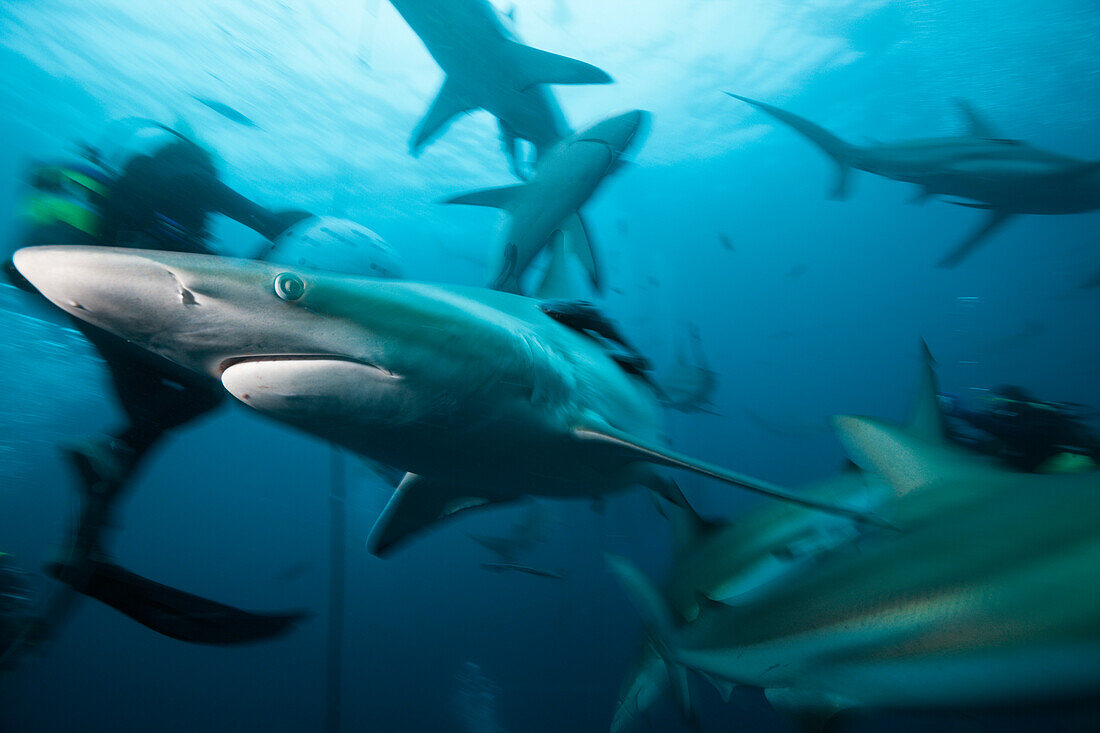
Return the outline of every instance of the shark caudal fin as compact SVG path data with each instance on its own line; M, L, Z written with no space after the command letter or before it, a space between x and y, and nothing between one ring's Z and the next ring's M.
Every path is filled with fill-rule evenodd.
M448 77L444 82L428 111L415 130L409 144L411 154L417 156L424 146L438 135L454 117L476 108L461 95L452 80Z
M675 619L671 610L659 592L634 564L622 557L605 553L604 558L609 571L614 575L641 616L651 640L655 651L667 670L668 680L672 688L681 714L686 721L694 719L686 668L675 660L675 650L677 632Z
M130 572L115 564L87 559L78 565L52 564L46 570L52 577L74 588L77 592L100 601L157 633L186 642L216 645L231 645L266 640L285 634L308 615L303 612L271 614L250 612L229 606L164 585Z
M730 96L757 108L787 125L812 142L833 159L837 167L837 172L834 187L830 194L831 198L842 199L848 195L849 174L851 169L854 146L844 141L819 125L785 110L763 102L726 92Z
M510 51L513 58L514 67L512 71L517 75L519 91L524 91L538 84L561 84L568 85L591 84L607 84L612 82L612 78L604 71L593 65L574 59L533 48L517 42L510 42Z
M456 487L451 484L432 480L409 472L398 486L373 527L367 542L368 551L380 557L388 553L397 545L430 526L464 511L494 503L500 503L513 500L484 497Z
M891 528L890 524L866 510L837 504L792 491L773 484L748 477L718 466L682 455L664 446L649 444L607 426L598 428L580 427L573 429L575 439L602 445L608 450L617 452L624 461L641 461L695 473L756 493L861 522Z

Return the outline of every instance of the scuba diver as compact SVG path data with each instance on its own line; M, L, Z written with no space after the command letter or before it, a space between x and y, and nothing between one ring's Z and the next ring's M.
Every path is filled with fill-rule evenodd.
M212 410L224 400L224 391L218 383L137 348L110 333L72 317L71 324L84 335L104 359L127 422L109 435L93 435L62 450L80 477L83 503L65 560L47 567L50 574L78 592L97 598L159 632L184 640L218 644L242 642L278 634L299 618L299 614L271 615L251 614L163 586L107 562L102 537L134 470L162 436ZM32 192L24 211L28 227L21 244L81 244L214 254L208 243L208 220L211 214L222 214L261 234L266 240L262 257L281 233L312 215L303 211L269 211L236 192L220 181L211 153L183 134L161 124L140 120L130 145L115 156L116 165L109 165L97 151L85 146L81 162L37 166L29 180ZM72 594L59 594L39 615L31 636L46 636L71 606ZM3 268L11 283L34 293L9 260ZM9 655L8 646L0 645L0 654Z
M0 672L9 669L13 661L7 651L15 648L31 627L30 621L35 617L30 587L26 580L26 573L15 565L10 555L0 551Z
M982 435L975 435L953 430L948 432L954 442L974 450L995 456L1017 470L1027 472L1062 472L1088 470L1100 466L1100 442L1082 421L1078 406L1072 404L1040 401L1023 388L1006 384L986 392L973 409L967 408L955 394L939 394L942 414L961 422Z

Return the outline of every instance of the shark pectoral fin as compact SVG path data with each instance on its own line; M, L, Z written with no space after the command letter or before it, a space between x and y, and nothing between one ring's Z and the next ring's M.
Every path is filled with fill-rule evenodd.
M952 100L967 123L967 130L968 134L974 137L993 140L1002 139L994 127L987 122L975 109L968 101L960 98L956 98Z
M433 138L456 116L475 108L463 99L452 80L448 77L444 82L428 111L415 130L410 143L410 152L415 156L425 144Z
M992 209L989 216L983 224L957 247L948 253L937 263L937 267L944 268L953 268L967 257L991 235L1016 216L1012 212L996 209Z
M230 645L264 640L282 635L307 616L304 612L273 614L253 613L229 606L164 585L130 572L115 564L89 559L79 566L51 565L48 569L49 574L82 594L100 601L154 631L168 637L188 642L217 645Z
M391 551L393 547L433 524L470 509L509 500L495 499L474 495L468 490L459 488L450 483L433 480L416 474L408 473L397 488L373 527L367 542L368 551L380 557Z
M563 235L566 246L578 259L588 276L590 281L597 292L602 292L602 285L600 273L589 233L584 221L578 211L563 220L559 228Z
M641 616L656 652L666 668L668 678L684 720L691 720L693 716L686 670L676 659L676 639L678 635L674 616L667 602L643 573L630 561L622 557L605 553L604 558L609 571L614 575Z
M740 474L706 462L684 456L663 446L648 445L624 433L605 427L598 429L579 427L572 431L577 439L599 443L620 452L625 459L632 459L687 471L711 478L749 491L825 512L888 528L893 526L865 510L845 506L799 494L784 488Z
M479 206L509 210L520 191L524 188L526 184L515 184L517 185L476 190L441 200L440 203Z
M513 56L515 72L518 76L517 89L524 91L537 84L606 84L612 81L611 77L601 69L585 62L533 48L513 41L510 46Z

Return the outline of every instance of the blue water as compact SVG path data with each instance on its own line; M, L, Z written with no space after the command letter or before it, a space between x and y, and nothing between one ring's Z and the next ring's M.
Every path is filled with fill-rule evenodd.
M910 206L910 186L858 173L848 202L828 201L832 165L807 142L722 91L781 103L855 142L953 134L964 129L950 99L967 98L1007 136L1086 160L1100 159L1100 7L1092 0L914 0L910 2L517 0L515 26L526 43L596 64L616 79L608 86L554 87L574 127L634 107L652 112L652 125L632 167L607 182L585 211L611 287L606 306L642 350L667 367L685 322L697 323L719 382L715 415L671 415L673 441L683 451L786 486L829 475L844 457L824 420L837 412L901 417L909 401L923 337L938 359L941 383L952 392L1015 382L1043 397L1100 406L1100 291L1076 287L1100 267L1100 214L1022 217L953 271L933 269L935 261L978 222L978 212L936 201ZM416 159L407 154L407 139L439 86L441 72L390 5L377 0L221 2L6 0L0 10L0 235L14 247L20 176L29 162L71 153L76 140L101 141L113 120L137 115L187 127L218 154L225 182L257 201L346 216L377 230L401 255L411 278L481 285L499 232L492 211L435 204L442 195L513 182L491 117L482 111L460 118ZM316 616L283 640L240 648L203 648L162 638L98 603L85 602L55 640L0 680L0 729L7 731L304 731L323 726L330 447L231 405L169 437L139 474L112 545L120 562L138 573L249 609L307 608ZM599 560L601 549L629 554L656 576L666 565L668 531L642 491L610 498L602 515L582 503L545 502L550 528L529 562L567 574L564 582L481 570L490 557L465 532L504 533L523 513L516 508L475 515L430 533L384 562L368 554L363 542L390 489L349 457L348 586L343 715L345 731L507 730L518 731L604 730L641 628L636 615ZM5 285L0 292L0 546L33 569L55 554L73 514L75 478L58 459L57 443L112 426L120 417L93 349L46 309ZM739 692L730 706L700 684L704 729L794 729L755 693ZM853 729L1001 729L1014 720L859 715L845 719ZM684 487L705 513L734 514L755 502L731 490L688 480ZM257 235L222 219L214 228L221 252L252 252ZM259 125L241 127L195 100L217 98ZM1063 730L1097 724L1095 714L1054 713ZM668 702L655 713L652 730L677 729Z

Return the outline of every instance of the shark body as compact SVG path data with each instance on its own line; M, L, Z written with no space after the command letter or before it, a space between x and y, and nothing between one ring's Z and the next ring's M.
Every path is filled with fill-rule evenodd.
M605 84L612 80L605 72L586 63L532 48L519 42L501 21L494 8L484 0L451 0L443 3L430 0L390 0L393 6L417 35L446 75L443 85L426 115L413 133L409 149L416 155L458 115L476 109L485 109L498 119L505 149L514 168L519 169L516 140L529 140L541 153L570 132L557 102L545 84Z
M621 166L621 157L635 139L648 117L644 111L635 110L594 124L560 141L542 157L530 181L518 185L474 191L447 199L446 203L482 206L504 209L509 215L504 240L502 266L491 287L513 293L520 293L520 279L540 252L553 244L556 260L560 260L559 247L578 258L595 289L601 290L602 282L587 227L579 211L607 176ZM546 280L557 279L558 262L552 260Z
M776 118L815 144L837 164L837 178L831 195L838 199L847 196L850 169L858 169L895 180L912 183L920 187L913 201L922 201L933 195L946 195L968 200L956 204L988 211L984 223L938 262L939 267L953 267L968 257L987 238L1017 216L1027 214L1079 214L1100 208L1100 161L1082 160L1044 150L1023 141L1002 136L969 105L959 99L958 104L968 126L967 134L860 146L845 141L813 122L785 110L763 102L730 94Z
M183 366L219 378L228 391L250 407L369 458L408 471L372 531L369 547L378 554L435 522L472 507L515 500L521 496L590 497L640 484L653 487L682 502L655 471L655 465L680 468L782 499L874 522L876 517L818 501L676 453L665 447L658 403L647 381L621 367L598 341L549 317L535 300L490 290L352 277L219 257L96 247L35 247L18 251L15 265L47 298L70 313Z

